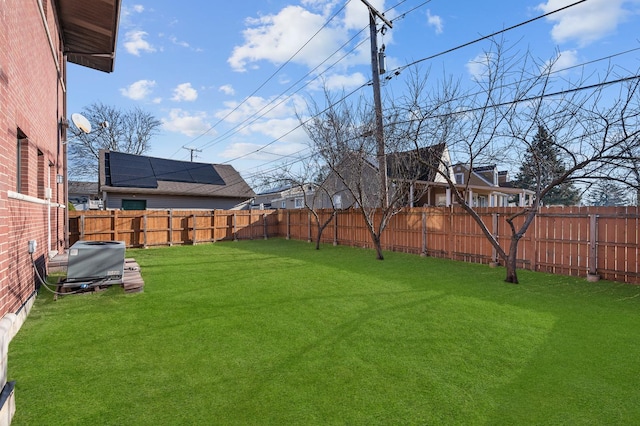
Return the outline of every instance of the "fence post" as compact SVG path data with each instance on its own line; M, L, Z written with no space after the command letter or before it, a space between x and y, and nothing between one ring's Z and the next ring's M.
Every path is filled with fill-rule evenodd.
M172 246L173 244L173 210L169 209L171 210L168 210L168 218L169 222L168 225L169 233L168 240L169 246Z
M252 240L253 240L253 228L252 215L252 211L253 210L249 209L249 231L250 235L249 239Z
M267 240L268 238L268 229L267 218L267 214L265 213L263 213L263 234L264 240Z
M79 240L84 240L85 230L85 213L83 212L80 217L80 221L79 228L80 226L79 233Z
M291 237L290 236L290 211L288 210L286 210L287 216L287 227L286 238L288 241Z
M233 241L236 242L238 241L237 232L237 220L236 213L234 212L232 217L233 227Z
M147 213L143 214L143 248L147 248Z
M427 253L427 217L426 212L423 208L422 215L422 242L421 255L426 257Z
M192 244L195 245L197 244L197 239L196 241L197 235L197 221L196 214L192 214Z
M589 214L590 224L590 228L589 251L589 266L588 279L592 280L597 281L596 277L599 278L597 274L597 224L598 214Z
M212 242L216 243L216 230L217 232L216 225L216 220L215 209L214 209L212 210L211 211L211 217L212 237Z
M338 217L340 212L338 211L336 211L334 215L334 238L333 245L336 246L338 245Z
M112 239L113 241L117 241L117 222L118 210L113 210L112 221Z
M537 269L537 263L539 247L538 238L539 227L538 223L540 219L537 213L531 224L529 229L530 233L530 239L531 243L530 245L529 256L531 256L531 270L536 271Z
M493 213L492 214L492 226L493 230L492 231L494 239L498 242L498 220L499 214L495 212ZM497 252L496 248L492 245L492 263L493 267L498 265Z
M454 252L453 248L454 244L453 228L454 214L454 207L450 205L449 210L448 231L447 229L446 235L449 237L446 239L447 243L447 251L450 259L454 259Z

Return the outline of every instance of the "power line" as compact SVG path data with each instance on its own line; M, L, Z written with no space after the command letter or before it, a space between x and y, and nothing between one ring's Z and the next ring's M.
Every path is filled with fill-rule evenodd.
M346 6L351 0L347 0L347 2L332 15L316 32L312 37L308 40L288 59L282 64L261 84L248 96L223 117L219 119L216 123L204 132L190 141L192 143L212 130L237 110L269 82L286 66L328 25Z
M517 24L483 37L478 38L468 42L427 57L421 59L397 68L397 70L402 70L415 65L424 61L432 59L487 39L499 34L521 27L525 25L585 2L587 0L581 0L566 6ZM224 162L223 164L232 162L255 154L272 145L302 126L302 123L284 134L259 148L251 152L234 158ZM350 96L370 83L356 89L337 102L340 102ZM417 8L415 8L410 11L405 13L402 17ZM281 101L276 105L279 105L287 99ZM421 6L427 3L429 2L424 2ZM399 71L394 74L398 75ZM248 124L243 127L244 129ZM255 119L252 123L258 119ZM228 131L225 135L229 133Z
M406 68L416 65L419 63L436 58L474 44L491 38L495 36L512 30L518 28L536 21L554 14L565 10L585 2L588 0L580 0L578 1L563 7L533 18L508 27L502 30L496 31L490 34L470 41L457 46L427 57L415 61L398 68L391 73L396 75Z

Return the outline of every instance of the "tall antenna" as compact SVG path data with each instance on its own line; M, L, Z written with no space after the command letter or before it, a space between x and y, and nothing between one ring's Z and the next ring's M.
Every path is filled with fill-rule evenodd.
M194 152L203 152L201 151L203 150L192 147L188 147L184 146L182 148L187 150L190 151L190 159L192 163L194 159Z

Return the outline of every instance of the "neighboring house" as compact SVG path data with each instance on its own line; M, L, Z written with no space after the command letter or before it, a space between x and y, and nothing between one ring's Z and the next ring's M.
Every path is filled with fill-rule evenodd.
M407 196L397 200L397 202L408 206L428 204L430 198L435 200L435 194L429 193L429 189L434 183L446 184L446 180L435 170L441 170L444 174L448 173L450 161L448 150L445 144L438 144L416 150L387 154L387 180L390 201L394 199L394 192L401 187L407 192ZM320 198L322 207L329 208L334 207L339 209L358 207L358 200L354 199L352 192L361 194L359 198L366 207L376 207L379 203L378 195L380 184L378 166L375 158L364 158L358 153L349 153L336 168L339 172L332 171L321 185L324 189L323 194Z
M273 200L277 200L282 198L286 192L291 189L290 185L280 187L271 189L266 191L256 194L251 203L251 209L256 209L261 210L282 208L277 203L273 203Z
M296 209L305 208L305 196L309 205L313 207L316 186L312 184L307 184L302 187L298 185L288 185L265 191L256 195L251 204L251 209Z
M526 189L518 188L513 187L509 180L507 171L499 171L496 165L475 167L470 170L468 165L462 164L457 164L453 166L454 179L457 187L461 189L465 189L464 193L466 201L473 207L505 207L515 205L517 199L520 206L530 206L533 202L534 192ZM444 203L447 206L446 197L451 195L445 194Z
M98 182L88 182L70 181L68 184L68 202L73 205L76 210L99 210L104 208L103 203L98 194Z
M468 167L462 164L451 165L450 155L445 144L437 144L417 150L387 154L387 181L389 188L390 199L393 199L393 191L404 185L403 189L408 194L397 202L410 207L419 206L451 206L457 203L445 176L448 176L472 207L493 207L513 205L515 199L522 205L530 205L533 200L533 191L513 187L508 180L508 173L497 169L495 165L472 168L470 172ZM357 205L344 181L353 189L362 190L363 198L370 208L375 205L379 186L378 169L375 160L363 159L353 152L338 167L342 174L342 179L333 171L321 185L333 194L333 203L338 208L346 208ZM321 206L327 208L332 207L325 196Z
M120 5L120 0L3 0L0 4L0 155L0 315L0 386L3 396L0 400L0 424L10 423L15 407L11 384L7 384L7 347L28 313L35 297L37 281L35 270L45 275L51 257L65 249L66 202L65 185L66 178L67 80L67 61L105 72L113 71Z
M142 210L149 209L208 209L247 209L255 193L235 169L230 165L189 162L173 160L102 150L100 154L99 169L99 193L106 209Z
M315 190L315 186L307 183L304 187L294 186L281 192L279 197L273 198L271 202L272 208L285 209L298 209L305 208L305 197L309 206L313 206Z

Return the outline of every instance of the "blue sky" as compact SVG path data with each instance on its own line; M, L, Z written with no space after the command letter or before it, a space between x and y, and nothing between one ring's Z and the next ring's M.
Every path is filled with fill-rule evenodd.
M68 64L68 115L98 101L124 110L139 107L163 121L161 133L153 139L148 155L187 161L191 154L184 146L198 149L196 161L231 164L247 178L308 154L305 132L300 130L296 112L306 112L305 99L320 95L323 83L336 93L355 90L371 79L367 10L361 0L240 0L224 6L218 1L123 0L114 73L108 74ZM575 2L570 0L469 1L421 0L368 0L394 24L378 41L386 46L387 70L396 69ZM640 47L640 0L588 0L561 13L522 26L503 35L508 42L544 61L559 55L557 66L564 67L582 64ZM489 45L484 41L420 63L420 68L470 80L474 69L473 62ZM588 65L586 72L602 75L609 66L619 75L634 75L640 67L640 49ZM401 75L385 82L384 93L400 94L405 85L403 78L409 71L404 69ZM367 97L372 89L366 86L360 89ZM580 73L586 70L576 68L568 73Z

